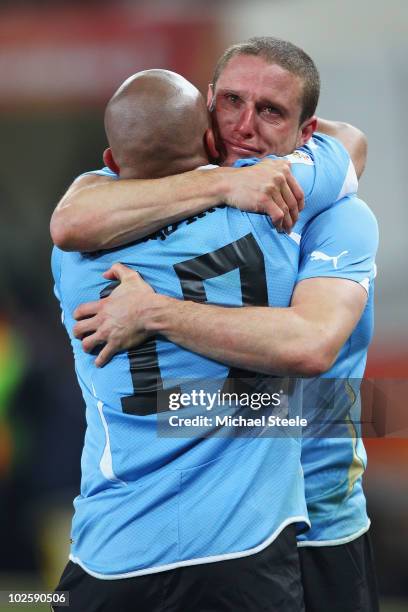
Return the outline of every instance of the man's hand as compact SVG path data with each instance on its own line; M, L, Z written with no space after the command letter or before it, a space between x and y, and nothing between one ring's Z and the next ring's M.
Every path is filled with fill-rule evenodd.
M239 209L252 212L268 214L278 230L289 232L298 219L298 215L304 206L304 195L303 191L290 171L290 162L282 159L266 159L255 166L232 169L230 182L226 196L226 203Z
M95 361L95 365L103 366L118 352L138 345L144 341L149 335L144 326L143 319L143 313L152 302L155 297L160 298L138 273L117 262L103 276L109 280L119 280L120 284L112 292L108 297L97 301L82 304L74 311L74 318L78 321L73 330L75 337L82 340L82 346L85 352L90 352L100 345L104 344Z

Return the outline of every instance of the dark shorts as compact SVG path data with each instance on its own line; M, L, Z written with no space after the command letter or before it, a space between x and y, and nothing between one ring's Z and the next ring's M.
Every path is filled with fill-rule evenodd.
M369 534L367 533L347 544L334 546L314 547L299 547L299 555L300 559L306 612L379 612L377 583L371 542Z
M76 564L68 562L56 590L70 592L70 608L54 606L54 610L68 610L78 612L240 612L304 612L298 550L296 546L294 525L289 525L273 543L259 553L242 558L179 568L163 572L132 578L113 580L103 580L92 577Z

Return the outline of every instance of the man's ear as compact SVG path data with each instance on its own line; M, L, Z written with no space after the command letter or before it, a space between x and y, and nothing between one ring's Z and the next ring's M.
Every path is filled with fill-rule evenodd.
M211 112L213 110L212 105L213 105L214 91L213 85L211 82L208 86L207 95L207 107L210 111Z
M300 127L300 133L299 142L298 146L303 146L311 138L313 134L316 130L317 122L317 117L315 116L310 117L312 118L306 119Z
M105 165L106 166L115 173L119 175L120 174L120 170L113 157L111 148L110 147L106 149L105 150L103 154L103 161Z
M215 142L215 138L213 130L209 127L204 134L204 144L210 161L215 162L219 159L220 155L219 151L217 149Z

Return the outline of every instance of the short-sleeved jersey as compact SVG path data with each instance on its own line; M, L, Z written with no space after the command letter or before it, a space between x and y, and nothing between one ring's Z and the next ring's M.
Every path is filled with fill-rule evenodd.
M81 465L82 469L81 491L74 504L71 559L99 578L116 578L133 576L190 564L226 559L254 553L269 543L290 522L307 523L302 470L300 464L301 442L297 437L267 438L228 438L209 436L202 439L158 437L156 406L150 401L155 392L179 380L218 380L222 384L229 374L229 367L183 349L160 337L152 339L137 349L117 354L102 370L95 367L94 356L83 353L81 343L73 337L73 311L81 303L105 296L111 287L101 274L117 261L136 269L156 291L173 297L229 306L258 305L289 306L298 273L300 246L298 238L277 233L266 217L219 206L162 230L126 247L90 254L66 253L54 248L52 262L55 286L74 353L76 371L86 405L87 428ZM349 182L349 158L344 155L336 158L308 157L294 165L302 176L301 183L306 195L306 211L309 204L316 213L329 207ZM331 172L322 172L321 167L327 163Z
M366 464L366 454L359 432L360 410L360 384L365 370L367 350L373 333L373 300L374 278L376 273L375 258L378 245L378 227L374 216L366 204L355 197L345 199L317 217L304 229L301 240L301 257L298 281L316 277L328 277L349 279L361 284L368 294L367 302L361 318L347 341L343 346L332 368L322 376L304 381L303 415L312 425L305 429L302 441L302 464L305 476L306 499L312 527L307 533L299 535L299 545L327 545L344 543L357 537L369 528L365 498L362 488L362 477Z
M303 412L306 418L316 422L325 410L326 429L319 431L314 438L311 432L306 432L302 446L302 464L305 476L306 500L312 527L309 531L299 535L299 545L327 545L343 543L356 538L369 528L370 522L367 516L365 498L362 488L362 477L367 459L363 443L359 436L360 402L359 390L365 367L367 351L373 332L373 296L375 268L374 260L378 242L378 228L374 217L366 205L358 199L350 198L345 206L339 204L310 221L313 216L313 208L309 206L300 216L291 235L301 241L301 261L297 282L311 277L335 277L353 280L362 284L368 292L368 300L363 315L348 341L344 345L333 367L321 378L304 382ZM295 162L308 156L315 160L331 146L339 149L337 155L343 155L337 141L316 135L307 145L286 158L292 162L292 171L298 179ZM333 427L334 415L345 423L340 432ZM258 161L254 159L238 160L238 166L249 165ZM354 169L349 166L348 181L354 181Z
M316 133L304 146L296 150L292 154L282 157L291 162L291 171L304 190L305 200L305 207L292 231L292 238L300 240L303 229L310 220L337 201L346 196L357 192L358 182L354 166L346 150L338 140L325 135ZM262 161L257 158L248 158L235 161L234 167L240 167L249 166ZM317 199L314 193L315 185L309 181L310 173L308 166L312 166L314 170L315 181L319 188L319 196ZM277 155L267 155L271 159L278 159ZM323 202L329 202L329 206L324 206ZM343 181L338 180L344 173ZM342 174L338 175L341 167ZM335 192L339 186L339 191Z

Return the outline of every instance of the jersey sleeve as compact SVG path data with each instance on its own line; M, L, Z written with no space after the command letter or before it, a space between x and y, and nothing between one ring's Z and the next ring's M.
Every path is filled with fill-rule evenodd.
M54 281L54 293L56 297L59 301L61 300L60 285L61 269L62 251L58 247L54 247L52 251L51 260L51 265L52 273Z
M370 283L374 278L376 273L375 258L378 246L378 226L374 215L367 205L361 200L355 196L350 196L341 200L332 207L314 218L305 229L302 236L300 246L300 262L297 282L308 278L323 277L332 277L352 280L360 284L368 291Z
M79 175L75 180L79 180L78 179L83 177L84 176L92 175L96 175L108 177L113 179L117 179L120 177L119 176L107 167L103 167L103 168L95 170L89 171L87 171Z
M315 134L311 140L304 146L295 150L292 154L282 157L291 163L291 171L305 193L305 206L295 227L294 231L299 233L310 219L327 209L345 196L355 194L358 188L358 182L354 166L345 148L337 139L321 134ZM255 158L236 160L234 167L240 167L252 165L262 160ZM280 159L274 155L267 155L271 159Z
M299 163L303 157L312 159L316 169L316 179L321 180L322 196L329 189L334 203L345 196L356 193L358 188L358 181L354 166L349 154L341 142L335 138L330 137L316 132L306 145L296 150L293 154L286 156L292 165ZM313 187L311 192L305 192L305 197L313 196ZM312 186L316 189L316 183ZM292 171L296 173L296 168Z

